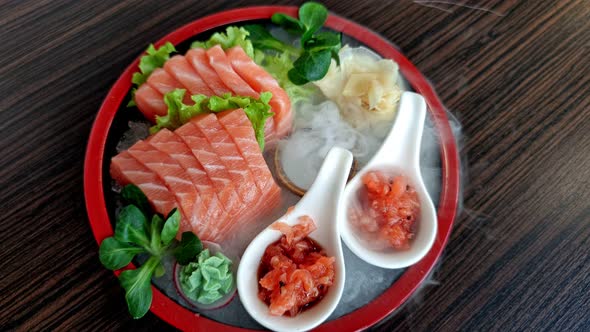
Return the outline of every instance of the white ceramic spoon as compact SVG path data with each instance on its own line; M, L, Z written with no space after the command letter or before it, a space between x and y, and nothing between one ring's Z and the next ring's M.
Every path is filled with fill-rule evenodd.
M381 147L369 162L346 186L341 204L338 222L342 239L351 250L360 258L373 265L388 269L403 268L412 265L424 257L433 244L437 230L437 215L432 201L425 187L421 174L419 164L420 147L426 112L426 105L422 95L410 92L403 92L401 99L398 114L393 127ZM376 170L398 172L407 177L417 192L421 207L420 214L416 226L416 236L411 242L409 250L389 250L385 251L371 249L361 240L362 236L353 227L348 220L348 209L350 205L355 203L357 192L362 184L361 177L370 170Z
M237 275L237 286L240 299L246 310L254 319L267 328L276 331L307 331L321 324L335 309L342 295L345 279L345 271L343 253L338 230L337 217L343 211L338 208L351 166L353 157L350 152L342 148L334 147L329 151L317 176L312 186L293 209L279 220L293 226L298 223L298 218L305 215L310 216L318 228L308 236L313 239L326 251L327 255L335 257L335 278L334 283L329 289L325 297L312 307L294 317L280 316L274 316L270 314L268 305L258 298L258 278L257 273L263 254L268 246L279 239L282 234L269 226L253 239L242 256Z

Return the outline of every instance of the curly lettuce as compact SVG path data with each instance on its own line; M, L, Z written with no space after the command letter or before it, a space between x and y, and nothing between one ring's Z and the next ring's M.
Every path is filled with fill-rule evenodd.
M134 96L135 92L140 85L146 82L149 76L155 69L163 67L165 62L170 58L170 54L177 51L172 43L168 42L157 49L156 49L154 45L150 44L147 49L145 55L140 58L139 66L139 71L134 73L132 77L132 82L135 86L132 90L132 98L127 107L135 106Z
M246 29L233 26L229 26L225 32L218 32L213 34L208 40L204 41L196 41L191 44L191 48L203 48L207 49L212 47L216 45L220 45L224 50L231 48L235 46L239 46L243 48L246 53L251 57L253 57L254 51L252 44L252 42L248 39L249 33Z
M168 108L168 113L164 116L156 116L156 125L150 128L150 133L153 134L164 128L174 130L186 123L192 118L198 115L208 113L215 113L235 109L243 109L248 118L252 124L257 141L262 151L264 150L264 129L266 120L274 115L270 110L269 102L272 97L272 93L268 92L262 92L259 99L250 97L234 96L230 93L219 96L192 95L191 98L194 103L193 105L187 105L182 101L187 90L181 89L176 89L164 95L164 101Z

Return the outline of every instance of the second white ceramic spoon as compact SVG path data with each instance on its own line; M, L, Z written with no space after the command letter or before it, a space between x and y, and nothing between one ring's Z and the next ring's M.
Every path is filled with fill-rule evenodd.
M293 209L284 216L278 220L291 226L298 223L298 218L306 215L312 218L317 228L309 236L323 248L328 256L335 257L335 280L325 296L317 304L294 317L274 316L270 314L268 305L258 298L258 269L263 255L267 247L278 240L283 234L269 226L253 239L242 256L237 275L237 286L240 299L248 313L263 326L275 331L307 331L322 323L335 309L342 295L345 279L345 268L337 221L338 215L344 212L338 208L344 187L351 167L353 157L350 152L342 148L334 147L328 153L312 186Z
M420 172L419 161L420 147L426 113L426 105L424 99L421 95L410 92L403 92L401 99L398 114L393 127L379 150L369 162L347 185L341 203L339 218L339 223L342 239L353 253L370 264L385 268L401 268L409 266L417 262L425 256L433 244L437 230L437 216L434 206L425 186ZM376 250L368 247L366 242L362 241L362 234L357 233L348 220L348 210L351 204L355 203L357 193L362 185L361 179L364 174L372 170L400 173L409 179L410 184L416 190L420 203L420 215L417 221L415 237L410 244L410 250Z

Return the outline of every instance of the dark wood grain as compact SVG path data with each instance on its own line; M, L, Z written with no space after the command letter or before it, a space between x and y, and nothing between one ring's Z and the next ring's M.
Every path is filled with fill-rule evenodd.
M590 325L590 2L582 0L538 1L455 1L465 6L433 1L326 1L331 10L367 26L393 40L433 83L446 106L463 124L464 142L462 153L468 166L463 210L431 282L391 317L374 328L379 331L528 330L589 331ZM0 330L165 330L171 328L151 314L136 322L128 317L121 289L112 273L101 267L85 211L82 186L83 155L94 116L110 86L144 46L187 22L220 10L265 2L251 1L38 1L2 1L0 5L0 210ZM300 1L281 1L293 5Z

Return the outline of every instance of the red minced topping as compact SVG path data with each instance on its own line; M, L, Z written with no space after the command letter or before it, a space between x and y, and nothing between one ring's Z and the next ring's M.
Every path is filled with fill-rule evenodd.
M415 223L419 217L420 207L418 195L406 177L400 175L392 176L380 171L367 172L362 178L363 187L358 194L359 205L352 205L348 212L350 221L371 247L378 249L392 249L402 250L409 249L411 241L415 234Z
M328 257L319 244L307 236L317 228L310 216L301 216L298 224L292 227L282 222L277 222L271 227L282 232L283 236L277 241L268 246L263 256L258 270L259 288L258 297L269 305L270 313L279 316L284 315L293 317L316 304L323 298L334 281L335 270L334 265L335 257Z

